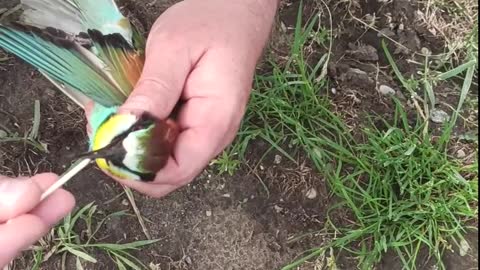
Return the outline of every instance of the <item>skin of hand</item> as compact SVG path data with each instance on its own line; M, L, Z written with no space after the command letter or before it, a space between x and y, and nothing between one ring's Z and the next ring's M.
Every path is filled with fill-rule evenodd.
M74 197L69 193L62 189L58 190L41 202L40 201L41 194L51 185L56 181L57 177L55 174L46 173L44 174L39 174L31 178L18 178L14 179L0 176L0 269L3 269L19 252L33 244L49 232L50 229L73 209L75 202Z
M251 89L257 63L268 40L278 6L278 0L245 0L237 1L215 0L185 0L171 7L160 16L150 31L146 47L146 62L140 80L124 105L120 108L120 112L140 113L146 111L162 119L169 117L177 103L181 101L176 120L180 130L173 152L165 168L160 171L153 182L145 183L115 179L123 184L147 195L158 198L163 196L192 181L211 161L233 141L245 112Z

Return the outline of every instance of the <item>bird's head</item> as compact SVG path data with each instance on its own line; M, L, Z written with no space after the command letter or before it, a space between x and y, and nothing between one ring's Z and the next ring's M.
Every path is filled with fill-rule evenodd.
M172 151L178 132L177 125L171 120L160 120L146 113L140 115L128 114L112 114L101 124L93 135L92 146L92 151L99 151L98 154L103 158L97 158L96 163L103 170L115 177L123 179L142 181L153 181L157 172L165 166Z

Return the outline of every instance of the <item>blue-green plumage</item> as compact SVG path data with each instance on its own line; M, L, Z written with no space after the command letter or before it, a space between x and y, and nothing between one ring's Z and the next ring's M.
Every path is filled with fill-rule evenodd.
M90 141L90 149L95 150L106 145L120 135L129 138L118 147L125 147L123 156L116 156L109 160L97 161L100 167L118 176L136 179L149 175L149 181L152 173L164 166L171 149L172 137L175 133L175 127L159 120L148 120L149 125L139 128L137 121L141 121L142 117L114 117L118 109L128 98L139 78L144 64L144 50L145 40L121 13L113 0L21 0L23 11L18 20L7 22L0 22L0 47L14 54L36 68L69 97L82 107L92 100L95 104L89 120L92 131ZM130 136L123 133L132 127L138 128ZM124 169L129 173L118 173L120 163Z
M118 106L122 104L126 99L128 95L116 90L114 86L89 64L78 50L85 51L85 47L76 49L60 47L40 37L32 32L28 33L18 30L14 27L8 28L0 25L0 47L18 56L28 63L34 66L48 75L51 79L75 89L79 89L83 94L96 103L90 117L90 124L92 128L92 134L95 134L98 127L112 114L116 113ZM90 145L92 145L93 135L90 140Z
M117 106L110 107L106 107L96 103L92 110L91 115L89 119L89 123L91 127L91 132L92 134L96 134L98 129L102 123L104 123L107 119L109 117L117 112L118 108ZM94 146L93 145L93 135L90 139L90 147Z
M62 48L46 40L31 32L27 33L20 31L13 27L8 28L0 25L0 47L18 56L30 64L49 75L53 79L80 91L94 101L106 107L118 105L122 104L126 99L127 95L117 91L113 85L89 63L85 59L81 52L85 54L89 53L86 49L81 47L73 48Z

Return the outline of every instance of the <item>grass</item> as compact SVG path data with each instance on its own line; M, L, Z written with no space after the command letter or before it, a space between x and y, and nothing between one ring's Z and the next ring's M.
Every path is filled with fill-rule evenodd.
M303 58L303 45L313 40L315 42L319 36L330 36L326 29L316 29L319 17L313 16L306 28L302 30L300 13L298 19L294 42L291 53L293 57L283 66L278 65L273 61L269 61L273 72L265 74L258 74L255 78L255 88L251 95L248 110L245 116L242 126L235 143L214 162L221 165L222 170L231 172L242 163L237 160L244 160L246 151L250 142L256 139L262 139L268 142L271 146L264 154L265 157L273 148L280 152L291 161L297 163L294 157L281 147L288 146L292 148L300 146L309 156L313 160L319 164L322 158L333 155L337 149L328 149L322 148L317 133L328 134L333 138L343 141L350 139L343 137L342 132L333 129L341 125L341 120L333 113L328 100L324 97L328 92L324 90L328 88L327 82L324 78L328 56L327 54L311 68L307 63L308 59ZM323 46L323 42L317 42L316 46Z
M5 143L24 143L34 147L35 148L40 151L46 153L48 152L46 145L43 144L38 140L39 136L39 132L41 120L40 105L39 100L35 100L34 107L34 111L33 122L32 127L30 131L25 133L23 136L18 134L17 132L14 132L7 128L7 127L0 124L0 131L2 131L0 138L0 144Z
M467 245L464 236L468 228L468 222L475 220L478 214L478 184L477 180L478 168L476 164L466 166L453 160L439 143L432 140L431 134L424 134L424 122L419 120L412 127L401 105L397 102L395 118L392 123L382 120L384 126L381 130L372 124L362 131L367 141L353 146L345 157L341 158L337 166L323 171L334 194L343 200L329 210L331 217L337 208L349 209L354 216L355 225L340 228L329 218L329 225L334 228L338 236L328 244L313 250L311 254L283 268L292 269L307 260L323 253L329 248L344 249L357 256L360 269L369 269L378 262L387 251L394 251L402 261L405 269L416 269L415 264L421 249L425 247L436 259L438 269L445 269L441 259L444 251L451 248L451 243L456 243L461 250ZM354 243L361 248L352 249Z
M420 76L405 79L385 45L384 50L394 75L415 103L416 119L409 118L400 101L392 100L395 113L393 119L385 119L381 116L372 116L369 122L354 136L339 117L333 111L327 95L328 83L321 75L326 63L327 55L311 66L304 53L304 45L318 35L329 36L314 27L317 22L315 16L306 26L302 28L300 11L290 59L283 67L271 61L272 72L256 76L255 87L245 119L235 144L222 155L220 160L223 170L232 172L240 163L234 161L238 158L242 160L250 142L255 139L262 139L271 144L270 149L278 150L291 160L295 161L290 151L285 151L283 146L294 146L306 155L328 182L333 194L342 201L328 210L331 216L338 208L350 210L355 224L341 227L328 218L328 222L337 237L327 244L309 251L306 256L284 267L283 270L294 269L306 261L324 255L329 249L344 250L357 257L359 269L371 269L387 251L393 251L401 260L405 269L415 269L420 252L424 248L435 258L438 269L445 269L441 259L445 250L449 250L454 242L463 253L468 246L464 236L469 228L468 223L477 219L478 165L464 165L447 153L453 139L452 132L473 80L477 65L476 59L470 58L463 64L443 72L434 71L429 66L428 55ZM434 134L429 125L429 112L436 106L435 86L440 82L449 80L463 76L459 102L449 122L445 123L439 135Z
M476 207L478 187L475 178L478 169L476 165L465 166L452 160L441 145L432 141L432 134L424 134L425 121L418 121L411 127L401 104L397 103L395 119L392 124L384 121L385 128L377 129L373 124L362 131L368 140L353 147L348 159L358 159L353 163L343 162L333 170L327 171L327 178L335 195L343 199L343 203L334 207L348 207L353 212L356 222L355 226L338 229L339 238L332 241L331 246L347 249L354 241L361 245L361 250L352 252L358 256L361 269L367 269L380 260L382 255L389 250L394 250L407 269L415 269L416 260L421 248L425 245L437 260L439 269L444 269L441 260L443 251L450 246L450 239L465 244L463 236L466 232L468 221L475 219L478 213ZM353 168L344 174L345 167Z
M451 63L451 60L460 61L471 57L475 59L478 58L478 2L471 0L456 0L452 1L444 0L431 0L422 2L424 11L420 17L430 31L437 36L441 37L444 41L448 52L444 59Z
M74 256L76 269L84 269L87 263L96 264L97 260L93 254L99 254L101 251L110 257L117 267L117 269L133 269L138 270L149 269L141 261L131 254L132 251L138 250L148 245L153 244L159 240L151 240L139 241L128 243L107 243L101 242L96 239L97 234L109 218L120 217L127 215L124 211L117 212L107 215L100 220L96 220L100 214L97 209L96 205L90 203L65 217L62 223L53 229L49 235L40 240L40 245L33 247L34 257L34 265L31 270L40 269L42 263L46 261L52 256L57 255L62 257L62 269L67 269L67 256ZM75 232L81 228L83 228L80 233Z
M416 104L416 118L408 117L403 104L393 100L394 116L390 119L374 115L355 136L336 111L328 96L329 83L325 76L330 53L318 60L304 53L306 45L331 51L332 39L330 30L318 26L318 17L314 15L304 27L301 11L298 16L294 40L288 62L280 65L274 59L269 62L271 70L257 74L247 114L235 143L213 162L221 172L232 174L241 166L251 141L260 139L269 143L269 150L265 151L264 156L274 149L282 153L286 158L295 163L296 151L306 155L321 175L326 179L332 192L342 202L330 208L326 228L337 236L323 246L307 251L306 255L282 269L294 269L305 261L331 254L329 258L335 258L333 251L345 250L357 257L359 269L371 269L388 251L393 252L401 259L406 269L414 269L421 249L425 248L436 259L439 270L444 268L441 259L444 251L452 248L451 244L457 245L463 253L469 247L464 238L470 222L477 217L478 165L463 164L449 154L449 147L454 140L452 131L458 119L478 65L475 55L478 55L477 27L462 37L460 43L454 43L454 34L444 33L450 41L448 57L461 51L463 64L452 67L446 64L443 71L434 70L427 55L418 75L407 79L396 65L394 58L384 46L384 52L391 66L391 73ZM154 243L156 240L119 244L98 242L97 235L108 218L126 215L122 212L113 213L97 221L98 212L95 205L89 204L69 216L34 248L35 270L52 256L61 256L64 269L68 258L74 258L77 269L84 269L88 263L96 263L95 253L102 252L111 258L119 269L143 269L147 268L130 252ZM434 90L438 84L461 77L463 81L460 91L460 99L449 122L445 123L440 134L432 132L428 118L438 99ZM466 9L453 9L452 1L428 1L432 19L443 10L462 14ZM337 209L349 210L354 223L348 225L336 224L332 217ZM36 141L40 118L34 117L34 124L31 132L22 137L20 141ZM19 136L7 130L7 138L19 140ZM444 28L445 22L430 21ZM332 268L335 262L331 259L328 263Z

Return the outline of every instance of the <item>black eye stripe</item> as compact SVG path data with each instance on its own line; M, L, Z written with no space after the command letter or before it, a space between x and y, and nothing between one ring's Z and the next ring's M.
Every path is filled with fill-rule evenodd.
M149 182L153 181L156 175L157 174L151 173L142 173L132 170L124 165L123 162L116 158L112 159L107 159L107 162L111 165L109 166L113 165L127 171L131 173L139 176L141 180L145 182Z
M126 138L131 132L140 130L148 128L156 123L156 119L148 114L144 113L129 129L117 135L110 141L109 146L105 147L106 153L112 152L108 155L104 157L107 162L110 166L114 166L122 169L138 176L139 176L142 181L149 182L154 180L156 173L143 173L136 171L132 170L126 166L123 162L123 160L126 154L126 150L121 146L117 145ZM102 125L111 118L115 114L111 114L102 124Z
M147 128L154 124L155 124L155 118L146 113L143 113L139 119L139 120L134 123L129 129L115 136L112 140L113 141L117 139L122 139L126 138L129 133Z

